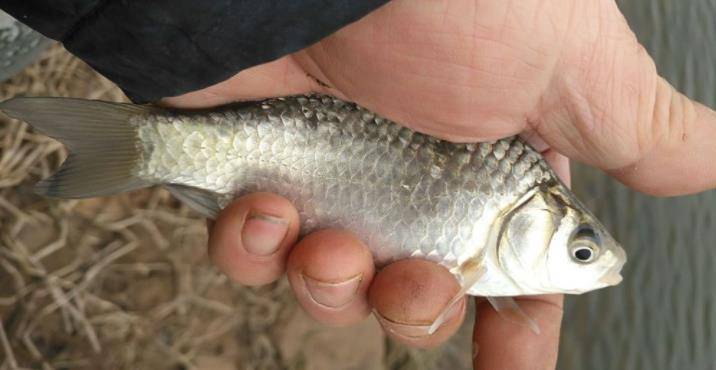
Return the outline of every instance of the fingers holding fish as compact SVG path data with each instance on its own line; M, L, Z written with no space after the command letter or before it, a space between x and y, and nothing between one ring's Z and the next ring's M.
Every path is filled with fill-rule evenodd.
M444 323L431 335L430 328L433 323L444 311L446 305L450 303L460 288L453 275L445 268L437 264L419 259L409 259L396 262L387 266L376 275L369 292L369 300L376 316L387 334L393 338L408 345L421 348L431 348L443 343L458 330L465 317L466 298L458 300L448 309Z
M287 263L287 275L296 296L302 307L319 322L330 325L341 326L356 323L365 318L371 312L366 295L374 275L373 259L369 249L352 233L340 230L321 230L306 236L292 250Z
M239 198L224 209L216 219L209 237L209 255L214 264L230 278L244 285L263 285L276 280L284 273L287 256L291 247L297 239L299 230L299 218L295 207L286 199L277 195L268 193L255 193Z
M473 335L474 347L473 354L474 370L489 369L554 369L556 365L562 314L563 295L542 295L540 296L525 296L517 299L520 309L537 323L540 329L540 334L534 333L528 326L516 321L506 320L504 316L494 310L487 301L478 299L476 310L476 322Z

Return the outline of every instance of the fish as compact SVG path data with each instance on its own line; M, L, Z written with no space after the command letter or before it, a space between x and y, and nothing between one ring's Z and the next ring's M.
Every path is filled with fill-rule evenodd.
M455 300L465 294L488 297L498 310L521 313L510 300L514 296L557 293L578 294L618 284L627 256L622 246L556 175L540 153L518 136L482 143L453 143L411 130L354 103L323 95L301 95L238 103L212 109L186 110L68 98L18 97L0 103L0 108L5 114L29 123L34 129L66 144L70 155L54 175L36 184L36 191L48 197L77 198L104 196L159 184L204 216L213 218L236 197L255 191L273 192L288 198L298 208L303 235L320 228L340 228L352 231L368 246L378 267L406 258L422 258L445 266L463 287Z

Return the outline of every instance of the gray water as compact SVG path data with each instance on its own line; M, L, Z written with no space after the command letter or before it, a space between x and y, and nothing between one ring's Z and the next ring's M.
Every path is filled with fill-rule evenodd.
M630 257L624 272L624 282L618 287L567 299L559 365L560 369L611 370L716 369L716 249L716 190L695 196L668 199L658 199L639 194L624 187L595 170L577 166L574 172L574 188L623 243ZM686 94L712 107L716 107L716 0L626 0L619 3L642 42L656 60L660 73Z

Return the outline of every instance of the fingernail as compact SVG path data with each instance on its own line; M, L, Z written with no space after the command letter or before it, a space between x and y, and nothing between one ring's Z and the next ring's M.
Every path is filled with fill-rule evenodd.
M309 294L313 301L322 306L335 309L344 307L355 298L362 278L362 273L343 281L333 282L328 282L312 278L304 274L302 276Z
M374 314L384 329L398 336L410 339L426 337L430 335L430 328L433 323L421 324L410 324L397 322L389 319L383 316L376 310L374 310ZM465 307L465 300L461 299L453 304L449 310L441 327L450 322L464 311Z
M285 237L288 230L288 221L277 217L259 214L255 214L248 217L244 223L242 231L242 241L244 247L249 253L260 256L268 256L276 251Z

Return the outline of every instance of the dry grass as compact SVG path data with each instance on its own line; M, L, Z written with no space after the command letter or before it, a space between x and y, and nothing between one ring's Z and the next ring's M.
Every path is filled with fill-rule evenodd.
M373 320L356 328L335 330L317 327L298 311L285 281L259 289L247 289L232 284L206 261L204 248L206 241L204 221L159 189L147 189L113 197L84 200L49 200L33 195L30 184L51 174L67 156L64 148L57 142L32 132L25 124L2 117L0 121L0 292L0 369L233 369L384 368L421 369L434 367L436 354L410 350L385 341ZM112 84L56 45L18 76L0 85L0 99L19 95L42 96L67 96L118 101L125 100L124 95ZM365 346L356 346L356 332L365 337Z

